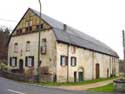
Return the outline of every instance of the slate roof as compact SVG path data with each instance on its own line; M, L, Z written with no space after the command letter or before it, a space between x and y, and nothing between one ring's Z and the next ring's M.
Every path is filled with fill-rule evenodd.
M41 19L42 19L48 23L49 25L53 27L53 30L55 34L56 38L56 40L62 42L66 43L80 47L84 48L98 52L109 55L116 57L118 57L117 53L114 51L109 47L105 44L88 35L73 28L69 26L67 26L67 28L64 32L64 25L63 23L56 20L44 14L43 13ZM36 15L40 16L40 13L39 12L35 10L30 8Z

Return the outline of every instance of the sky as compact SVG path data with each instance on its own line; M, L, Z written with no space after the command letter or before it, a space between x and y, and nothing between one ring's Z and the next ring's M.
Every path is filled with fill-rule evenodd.
M79 30L97 39L106 44L115 51L117 52L121 59L122 58L123 58L122 36L122 30L124 30L125 28L125 0L41 0L42 4L42 13L43 13L62 22ZM26 11L29 7L39 11L39 5L38 0L0 0L0 26L6 26L13 30L13 29L17 24Z

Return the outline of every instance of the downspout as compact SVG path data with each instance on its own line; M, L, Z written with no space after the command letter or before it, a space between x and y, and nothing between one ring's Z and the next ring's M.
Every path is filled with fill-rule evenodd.
M111 56L110 59L110 78L111 76L111 70L112 72L111 63Z
M70 44L68 44L67 47L67 82L69 82L69 64L70 66L69 61L69 50Z
M69 48L71 44L69 43L67 46L67 82L69 82ZM63 32L66 32L67 30L67 25L65 23L63 26ZM69 38L70 41L70 36L68 36Z
M92 78L94 81L94 70L95 72L94 67L94 50L92 53Z

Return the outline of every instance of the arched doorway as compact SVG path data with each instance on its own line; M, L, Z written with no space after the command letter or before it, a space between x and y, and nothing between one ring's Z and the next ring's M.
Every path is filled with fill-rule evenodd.
M23 66L23 60L21 58L19 61L19 71L22 72L24 71Z
M78 70L78 77L79 81L83 81L84 79L84 68L82 67L81 66Z
M100 76L100 65L98 64L96 64L96 78L97 80Z

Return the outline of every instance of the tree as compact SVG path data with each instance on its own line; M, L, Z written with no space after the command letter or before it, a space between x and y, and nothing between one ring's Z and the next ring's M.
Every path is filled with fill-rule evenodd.
M7 44L9 37L10 33L10 29L7 27L2 28L4 27L0 27L0 61L5 62L7 62L7 57L8 49Z

